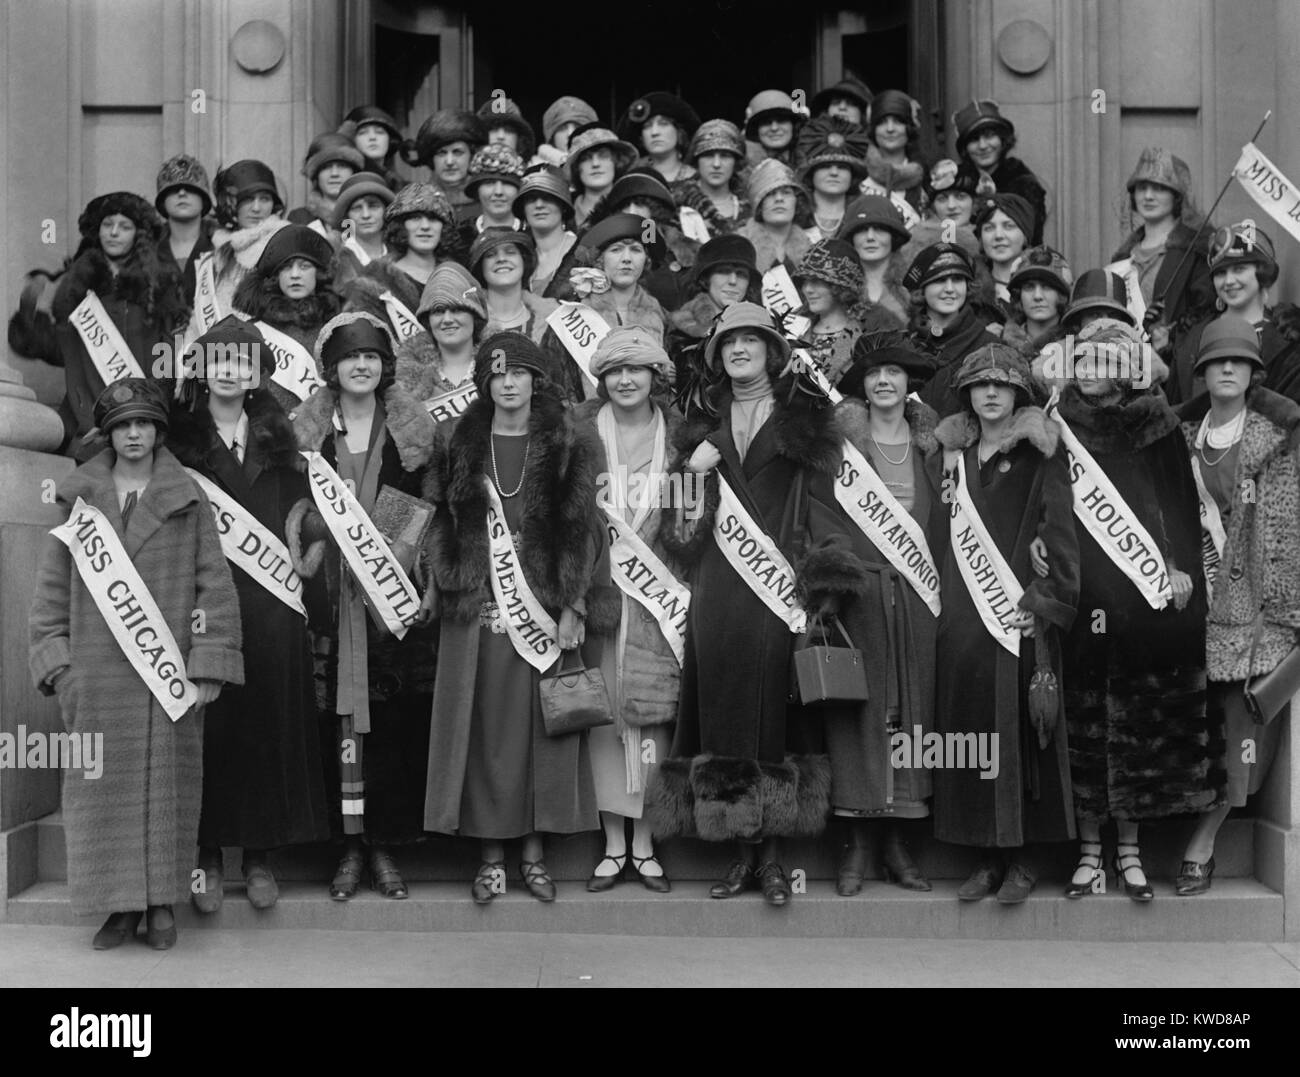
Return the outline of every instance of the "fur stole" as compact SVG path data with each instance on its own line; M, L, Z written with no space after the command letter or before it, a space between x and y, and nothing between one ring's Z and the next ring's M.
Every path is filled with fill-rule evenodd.
M239 283L234 293L233 307L253 320L263 320L275 328L296 327L303 330L318 332L325 322L339 312L340 303L338 298L330 289L327 281L319 282L315 293L300 299L292 299L284 295L275 276L263 278L256 273L249 273Z
M263 252L267 241L282 228L287 226L289 222L283 218L272 216L251 227L235 230L218 229L213 233L214 269L218 273L228 268L233 261L246 270L252 269Z
M1122 453L1136 453L1160 440L1178 427L1178 419L1163 395L1148 393L1132 396L1115 405L1094 406L1086 400L1074 385L1062 392L1059 407L1062 415L1080 441L1090 452L1107 454Z
M737 233L752 242L756 252L756 261L759 272L763 273L782 260L775 241L770 231L762 224L754 220L749 220ZM804 231L796 225L792 228L785 246L784 260L796 265L807 253L813 244Z
M1048 417L1042 409L1034 406L1016 408L1008 428L998 446L999 451L1006 453L1023 441L1028 442L1045 457L1054 456L1060 439L1059 428L1056 422ZM935 436L942 449L961 452L980 440L980 423L970 412L963 410L941 420L935 429Z
M901 166L895 166L888 163L874 143L868 143L866 161L869 178L888 191L906 191L919 186L922 182L925 170L919 162L908 160Z
M51 306L55 322L64 323L92 289L107 308L116 302L133 305L143 310L145 319L163 335L180 330L189 315L182 291L181 276L174 263L163 263L158 259L155 246L135 249L115 275L112 271L108 258L98 246L80 254L60 278Z
M303 460L299 453L293 424L273 395L268 391L258 389L251 392L245 397L245 410L248 416L248 434L250 446L255 448L268 467L302 471ZM212 470L216 453L222 443L214 421L207 407L187 408L173 408L166 444L183 465L208 473Z
M753 208L742 191L737 172L730 183L731 192L737 198L738 210L737 218L728 218L723 216L713 201L703 190L698 178L677 181L671 188L678 205L692 208L703 217L711 236L730 234L741 228L752 216Z
M372 313L387 324L389 320L386 306L380 296L389 291L408 308L413 316L418 309L423 289L415 280L395 265L392 258L382 258L371 261L344 289L344 311L360 310Z
M437 426L421 403L395 382L385 392L383 398L387 432L397 449L403 470L413 472L426 465L432 457ZM318 452L324 442L335 433L333 418L337 405L337 394L326 386L316 391L290 415L299 449Z
M835 408L835 418L839 431L860 451L867 455L871 442L869 419L870 407L864 401L851 397L845 397ZM939 443L936 437L936 428L939 422L938 413L930 406L920 401L908 398L904 405L904 416L909 426L911 444L924 456L928 456L938 450Z
M535 394L529 422L529 458L524 481L519 556L526 577L540 603L554 610L587 598L587 627L602 632L617 622L621 602L613 586L590 587L590 577L599 539L596 488L605 455L592 425L576 423L557 395ZM444 616L467 623L478 617L481 603L490 597L490 548L486 522L488 499L484 478L489 456L493 408L490 401L472 401L463 416L442 429L434 465L426 476L422 496L440 504L428 533L425 552L442 592Z
M722 310L705 291L695 295L677 310L670 313L669 318L674 329L690 337L702 340L708 337L713 331L716 321Z

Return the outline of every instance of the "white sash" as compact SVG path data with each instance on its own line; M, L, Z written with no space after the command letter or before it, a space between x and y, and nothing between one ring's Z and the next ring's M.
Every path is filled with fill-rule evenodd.
M804 349L797 349L792 352L791 367L797 372L805 373L828 398L833 403L840 403L843 399L843 394L837 389L830 385L828 378L808 352ZM800 331L790 328L797 335L803 335ZM792 321L799 320L807 321L805 319L792 319ZM788 327L792 323L787 322Z
M898 502L883 480L853 444L846 440L843 444L843 458L836 480L835 491L837 499L851 519L910 585L936 618L941 614L940 577L921 525Z
M422 332L423 328L414 314L390 291L385 291L380 296L386 307L391 322L399 340L405 340Z
M1217 503L1206 487L1198 458L1193 452L1191 463L1197 489L1202 533L1202 556L1208 595L1212 597L1213 585L1217 577L1226 541L1226 535Z
M501 500L491 479L483 476L488 495L487 521L491 559L490 579L493 594L510 640L519 655L540 672L545 672L556 663L561 654L558 644L558 625L535 597L526 579L507 525Z
M679 209L679 224L683 234L686 238L702 244L708 242L711 238L707 224L701 213L690 206L682 205Z
M304 347L288 335L261 320L254 323L268 344L276 361L272 380L303 401L325 384L318 375L314 360Z
M70 319L101 379L106 387L125 377L144 378L144 372L94 291L87 291L84 299L72 312Z
M222 316L216 285L213 260L215 252L209 251L200 255L196 268L196 282L194 311L200 334L208 331Z
M900 212L904 220L905 227L911 232L920 221L920 217L903 195L895 190L888 190L872 178L868 178L860 184L859 191L863 194L871 194L886 197Z
M723 476L718 473L720 499L713 532L715 541L730 564L747 586L774 614L785 622L792 633L801 634L806 630L807 613L795 600L795 573L775 543L759 525L755 523Z
M769 312L779 317L799 308L802 304L802 300L789 273L782 263L777 263L762 275L761 296L763 304Z
M217 485L193 469L185 468L187 472L209 499L214 511L214 520L225 556L268 592L298 614L307 617L302 600L302 581L293 570L290 555L284 544L236 500Z
M1017 612L1024 590L997 546L988 533L969 493L964 464L964 454L958 452L954 454L958 482L950 512L950 533L953 552L965 585L989 634L1014 657L1019 657L1021 635L1019 629L1011 626L1010 620Z
M1057 421L1069 458L1075 515L1104 552L1134 585L1151 608L1162 610L1173 597L1167 567L1154 539L1139 521L1106 474L1073 432L1057 407L1050 406L1047 413Z
M311 230L315 231L324 238L329 239L329 229L321 219L315 218L307 227Z
M1141 291L1139 273L1131 257L1106 265L1105 269L1121 277L1126 283L1128 309L1136 321L1137 326L1142 327L1146 312L1146 304Z
M141 578L110 522L100 510L78 498L67 522L50 533L69 548L82 580L127 659L173 722L180 719L197 701L197 691L186 675L186 661L154 598Z
M610 543L611 574L619 589L646 609L654 617L680 666L684 661L685 630L691 595L689 589L679 582L654 552L613 507L603 504Z
M587 305L578 303L562 303L547 319L547 324L576 361L580 369L591 385L596 386L596 380L590 371L590 364L600 340L610 331L610 327L596 311Z
M471 382L463 386L424 401L424 405L434 420L440 422L461 416L465 411L469 403L478 398L478 391L475 383Z
M387 628L396 638L402 639L419 614L420 598L414 586L364 509L343 481L318 452L302 451L308 462L307 474L314 500L358 585Z

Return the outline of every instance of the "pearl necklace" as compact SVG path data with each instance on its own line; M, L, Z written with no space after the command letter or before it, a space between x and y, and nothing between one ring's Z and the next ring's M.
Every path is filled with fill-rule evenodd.
M882 447L872 433L871 439L877 450L886 462L896 467L901 465L906 462L910 454L911 444L910 437L905 446L905 450L903 456L898 460L891 459L884 451Z
M531 436L526 440L523 465L521 469L521 474L518 484L512 492L506 492L503 488L499 478L497 462L495 454L495 435L490 435L490 452L493 481L500 495L504 499L513 498L519 494L523 486L526 473Z

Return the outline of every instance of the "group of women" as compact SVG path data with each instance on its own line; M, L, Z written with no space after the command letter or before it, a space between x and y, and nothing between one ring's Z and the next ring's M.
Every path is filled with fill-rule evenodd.
M540 901L555 900L543 835L604 831L587 889L604 892L630 874L656 893L671 889L653 840L687 836L734 847L713 898L757 888L773 906L792 899L781 842L838 829L838 893L858 894L874 860L904 889L931 889L907 847L930 815L938 840L979 850L959 898L1024 902L1038 878L1034 846L1079 839L1071 898L1100 889L1103 825L1117 823L1113 868L1134 901L1154 896L1139 855L1141 821L1196 816L1176 892L1210 889L1217 827L1266 777L1281 722L1248 706L1246 689L1289 657L1300 622L1300 555L1287 539L1300 507L1298 359L1290 315L1267 304L1278 266L1269 238L1248 222L1213 233L1195 216L1186 165L1162 150L1146 150L1127 186L1138 225L1111 265L1079 275L1043 239L1043 185L1014 157L1015 129L993 101L975 101L954 115L956 160L920 161L916 101L847 79L813 98L811 119L779 90L756 94L741 125L700 115L674 94L646 94L611 128L580 98L561 97L544 114L542 144L515 107L435 113L406 144L386 112L362 105L308 150L308 204L286 215L279 181L262 161L236 161L214 177L184 154L162 166L154 204L124 191L95 198L79 219L83 242L48 303L36 281L9 325L12 346L67 370L67 451L84 463L60 487L78 527L51 540L32 613L31 673L74 732L103 732L113 781L65 780L71 891L78 911L110 914L94 945L120 946L145 917L151 945L175 943L173 904L187 894L207 914L223 904L227 848L241 848L245 895L259 909L278 900L270 850L334 838L342 849L329 894L347 901L366 878L386 898L406 898L402 851L431 833L478 839L473 901L487 905L510 886L505 844L520 841L519 882ZM89 525L156 600L152 628L184 661L184 708L132 657L121 611L96 583ZM820 693L803 660L814 653L859 664L856 688ZM604 723L566 727L562 696L577 683L597 686ZM429 168L429 181L402 181L397 160Z

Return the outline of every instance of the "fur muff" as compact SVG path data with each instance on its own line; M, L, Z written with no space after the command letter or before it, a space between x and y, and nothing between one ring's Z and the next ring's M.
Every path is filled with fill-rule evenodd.
M604 454L593 432L578 427L552 392L534 394L529 424L530 454L523 489L524 507L519 554L526 578L541 604L560 609L586 598L588 630L600 632L617 623L621 602L614 588L588 586L598 522L595 489ZM488 501L484 478L491 438L492 402L480 399L471 403L462 417L439 440L433 464L443 486L441 504L426 538L426 555L442 593L444 616L466 623L478 617L482 602L490 597L490 564L486 517Z
M825 546L810 551L796 566L796 595L804 608L812 612L837 610L844 599L851 596L867 597L867 575L860 559L851 549Z
M1040 407L1026 406L1014 410L1011 423L998 445L998 451L1007 453L1021 441L1028 441L1045 457L1054 456L1060 439L1059 426ZM980 423L969 411L962 411L944 418L935 429L936 439L945 450L962 451L974 444L980 439Z

